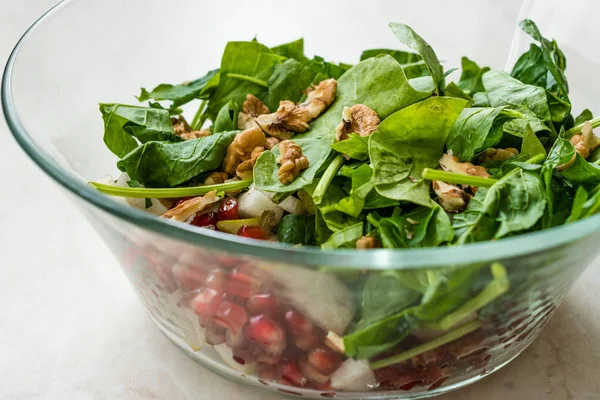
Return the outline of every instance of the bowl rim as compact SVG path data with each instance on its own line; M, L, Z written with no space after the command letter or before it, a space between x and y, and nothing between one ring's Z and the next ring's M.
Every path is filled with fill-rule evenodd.
M58 165L49 154L40 148L24 126L15 106L12 90L13 73L20 52L37 28L48 19L57 15L61 9L75 0L62 0L37 19L21 37L11 52L3 73L0 95L4 114L9 128L17 142L29 157L56 182L71 193L112 216L146 230L194 245L209 247L224 251L276 261L329 266L345 269L394 269L432 267L453 264L457 265L493 261L536 253L581 239L600 229L600 214L574 223L494 241L474 243L459 246L407 249L382 249L363 251L352 249L322 250L316 247L298 247L277 243L257 241L210 230L200 230L191 226L162 219L138 209L131 208L102 194Z

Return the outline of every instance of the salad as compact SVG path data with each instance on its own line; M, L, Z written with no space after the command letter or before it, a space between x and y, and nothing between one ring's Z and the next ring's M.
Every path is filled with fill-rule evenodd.
M534 22L525 19L520 26L534 41L509 73L482 66L463 56L460 69L446 69L429 44L408 26L391 22L391 31L410 51L387 49L365 50L356 65L331 63L320 57L306 58L301 40L270 48L257 41L228 43L219 67L198 79L176 85L162 84L151 90L142 89L138 99L146 105L101 104L106 147L117 156L121 176L90 183L98 190L161 217L198 227L250 238L325 249L354 248L361 250L453 246L500 239L574 222L597 213L600 208L600 139L592 132L600 123L588 109L573 115L565 71L566 60L557 43L542 36ZM231 367L247 373L256 372L261 379L317 389L362 390L379 387L409 389L418 384L432 388L446 380L452 369L479 348L499 303L512 288L510 272L501 264L417 271L389 271L353 276L329 270L315 271L267 265L232 265L229 270L207 268L176 264L169 273L175 283L177 304L191 313L193 322L183 335L194 350L210 343ZM196 114L186 120L181 107L199 103Z

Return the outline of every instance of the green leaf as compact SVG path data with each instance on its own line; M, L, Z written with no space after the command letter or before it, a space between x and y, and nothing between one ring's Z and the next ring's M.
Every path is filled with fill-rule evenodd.
M308 245L312 245L316 244L315 237L315 216L307 215L296 215L290 214L283 217L278 227L278 240L282 243Z
M575 118L574 123L575 126L582 124L587 121L591 121L593 119L593 115L591 111L589 109L585 109Z
M543 223L543 228L547 228L551 226L555 210L556 209L555 204L557 201L553 187L553 174L557 167L570 161L575 154L575 149L571 142L563 137L561 135L555 142L542 166L542 169L540 175L544 184L548 205L546 213Z
M577 154L576 159L570 167L561 172L561 175L565 178L572 184L576 186L582 185L588 189L590 189L600 184L600 166L586 161L581 155Z
M510 109L503 110L503 114L511 118L511 119L505 122L503 126L504 132L517 137L523 137L528 125L535 133L549 131L550 129L535 113L527 108L521 106L517 106Z
M511 76L526 84L547 88L548 69L545 63L542 51L536 44L531 44L529 50L523 54L521 56L517 61L511 73Z
M420 178L424 168L435 168L443 153L444 146L453 124L462 110L468 103L462 99L439 97L433 97L400 110L383 121L380 125L378 131L371 135L369 143L369 152L374 172L373 178L377 192L383 196L391 199L408 201L428 207L430 206L429 186Z
M408 26L403 24L395 23L390 23L389 26L396 37L404 44L413 50L417 51L423 59L437 88L438 95L442 96L444 93L444 88L443 77L444 73L443 68L431 46L421 37Z
M270 48L276 54L282 56L286 58L293 59L300 61L304 61L308 60L304 54L304 38L299 38L301 39Z
M374 185L371 178L372 178L373 172L370 166L365 164L355 169L352 175L352 188L348 197L345 197L335 204L332 207L341 212L356 218L360 215L365 205L366 199L370 192L374 189Z
M458 85L453 82L451 82L446 86L445 93L446 91L446 96L459 98L467 100L470 102L474 101L470 95L469 95L464 91Z
M589 195L583 186L579 186L576 191L575 196L573 200L571 211L565 223L566 224L572 223L580 220L582 215L584 206L588 199Z
M498 107L507 106L511 108L516 108L522 106L531 110L544 121L550 121L551 117L547 102L546 93L544 89L535 86L523 84L523 83L503 72L494 70L490 70L483 75L483 81L490 103L492 107Z
M149 92L143 87L138 99L141 102L149 100L161 101L165 100L172 101L171 109L175 109L197 98L205 99L209 97L219 84L219 70L212 70L202 77L193 81L184 83L178 85L166 84L160 84Z
M180 140L174 135L169 112L165 110L147 107L141 107L118 104L100 104L100 110L102 114L104 122L104 142L109 149L118 157L122 157L138 147L138 141L144 143L152 141Z
M440 207L436 206L431 208L424 207L420 207L409 213L394 217L381 219L379 231L384 248L398 248L421 247L439 246L440 244L452 241L454 237L454 231L449 217Z
M136 180L147 187L173 187L183 183L203 173L216 169L221 166L227 147L235 138L237 131L217 133L203 138L174 143L153 141L148 142L126 155L118 164L119 168L127 172L131 178Z
M232 101L224 106L219 112L215 120L213 128L213 133L218 133L228 131L232 131L237 130L238 110L239 112L237 105Z
M331 78L338 79L347 71L353 66L346 64L339 63L341 64L336 64L325 61L322 57L316 56L311 60L311 63L324 69L326 75Z
M462 57L462 67L461 65L462 73L458 85L458 86L469 95L472 96L476 93L485 91L482 79L483 74L491 69L488 67L481 68L478 64L466 57Z
M397 50L385 49L373 49L364 51L361 56L361 61L380 55L385 54L392 56L393 58L397 60L404 70L406 75L409 79L422 77L430 74L427 66L420 55L416 53Z
M476 154L496 145L501 140L503 133L503 125L507 118L502 112L504 107L496 108L464 108L453 125L447 140L447 148L452 151L454 155L464 162L471 161Z
M369 137L363 137L356 133L351 133L347 139L339 142L335 142L331 147L336 151L349 157L355 159L362 161L366 160L368 157L368 145Z
M524 160L529 159L539 154L547 155L546 150L534 132L529 125L527 125L523 139L520 156Z
M332 234L328 240L320 246L323 249L333 249L343 247L354 247L355 242L363 236L363 228L364 224L361 222L350 226Z
M127 182L127 185L131 188L143 188L143 186L138 182L134 180L131 180ZM149 198L145 198L145 207L146 209L152 207L152 200Z
M208 107L208 113L212 120L222 108L228 103L232 101L239 106L243 103L247 95L250 94L260 97L266 92L265 88L253 82L238 79L230 77L229 74L236 74L253 78L264 81L268 80L272 73L274 66L284 61L284 58L258 42L253 41L251 42L229 42L226 47L221 62L221 69L219 86L211 97Z
M390 56L381 56L363 61L352 68L339 79L336 100L329 109L312 123L311 130L303 134L296 135L293 140L301 147L309 162L309 168L301 173L298 179L287 185L281 184L277 177L278 166L276 161L279 153L278 147L264 153L258 158L254 171L254 177L257 187L262 190L274 192L284 192L297 190L311 183L323 164L328 158L333 143L335 139L335 130L341 120L343 108L352 106L356 104L363 104L373 109L383 119L395 111L429 96L429 93L418 92L411 87L402 69L396 61Z

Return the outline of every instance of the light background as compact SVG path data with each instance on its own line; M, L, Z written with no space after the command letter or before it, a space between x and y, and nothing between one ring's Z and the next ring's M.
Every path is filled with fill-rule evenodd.
M0 399L120 399L124 400L153 399L179 400L188 399L275 399L234 385L202 369L177 351L152 325L119 268L97 236L56 187L20 150L2 122L0 132ZM439 398L445 400L487 400L514 399L583 400L600 398L600 321L598 289L600 285L600 260L596 260L577 284L539 339L520 357L507 368L460 392ZM56 1L50 0L2 0L0 8L0 59L4 61L19 37L32 22ZM476 4L486 11L484 15L495 27L496 35L512 35L518 11L518 1L456 1L457 8ZM490 49L496 53L489 59L505 60L508 48ZM439 43L450 42L447 37L433 38ZM456 29L474 29L468 26L457 23Z

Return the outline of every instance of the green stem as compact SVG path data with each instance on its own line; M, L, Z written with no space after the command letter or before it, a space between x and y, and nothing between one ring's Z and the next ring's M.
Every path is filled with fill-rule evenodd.
M327 168L324 173L316 187L313 196L313 200L316 206L320 205L327 190L331 182L345 161L345 159L342 155L338 155L331 163Z
M178 198L204 195L209 192L215 190L219 192L227 192L240 190L249 187L253 182L252 178L247 180L237 181L214 185L209 185L192 187L178 188L126 188L92 182L88 183L101 192L110 196L134 198Z
M486 286L483 290L460 307L455 311L447 315L441 321L431 324L426 324L422 327L429 329L443 331L451 328L496 299L508 291L510 287L505 268L500 263L493 263L490 268L493 278Z
M585 123L578 125L570 129L566 132L566 137L570 137L577 134L581 133L583 127ZM596 128L600 126L600 116L589 121L592 124L592 128Z
M591 197L598 193L599 191L600 193L600 185L598 185L592 189L589 193L589 197Z
M400 363L454 341L468 334L481 328L483 324L478 319L465 324L431 341L418 346L397 355L370 363L370 368L374 370Z
M378 221L372 214L368 214L366 218L369 223L378 229L380 225L379 219Z
M485 178L474 176L455 173L427 168L424 168L422 175L423 179L430 180L438 180L443 182L489 188L499 181L495 179L489 178Z
M263 80L253 77L245 75L234 73L229 73L228 72L227 77L234 79L243 80L249 82L254 83L263 87L268 88L269 86L267 82Z
M203 118L202 117L206 108L207 104L207 100L202 100L198 109L198 110L194 116L192 122L190 126L193 130L200 130L204 122Z

